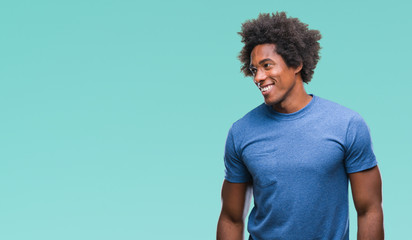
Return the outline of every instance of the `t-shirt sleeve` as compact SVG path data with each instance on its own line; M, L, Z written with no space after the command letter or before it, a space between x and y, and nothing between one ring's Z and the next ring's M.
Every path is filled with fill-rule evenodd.
M370 132L369 128L363 118L358 114L356 114L349 123L348 128L346 135L346 141L345 145L346 149L345 156L345 165L347 173L352 173L362 171L373 167L377 165L376 157L375 157L371 140Z
M224 157L225 171L225 179L230 182L238 183L251 181L251 176L244 163L238 153L235 147L236 144L234 139L233 132L233 125L230 129L226 140Z

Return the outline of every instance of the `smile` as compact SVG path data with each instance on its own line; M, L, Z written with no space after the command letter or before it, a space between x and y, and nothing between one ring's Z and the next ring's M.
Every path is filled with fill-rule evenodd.
M262 88L260 88L260 89L262 93L265 92L266 92L273 88L273 85L270 85L266 86Z

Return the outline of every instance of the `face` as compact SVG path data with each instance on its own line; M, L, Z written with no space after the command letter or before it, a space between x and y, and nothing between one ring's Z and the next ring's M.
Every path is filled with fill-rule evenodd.
M275 44L262 44L255 46L251 53L251 60L250 71L252 72L255 84L257 85L262 94L267 105L272 105L276 110L277 106L282 106L284 102L293 99L293 96L297 94L301 87L299 84L303 85L300 76L301 67L296 68L288 67L281 56L275 52Z

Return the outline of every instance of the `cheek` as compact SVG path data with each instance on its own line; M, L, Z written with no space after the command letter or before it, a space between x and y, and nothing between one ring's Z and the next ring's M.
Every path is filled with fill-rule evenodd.
M281 76L281 71L277 70L279 69L273 69L275 70L271 70L269 74L270 77L276 79L280 78Z
M286 84L290 82L292 82L295 77L295 73L293 71L287 70L285 70L280 72L279 71L278 75L282 82L284 82L284 84Z

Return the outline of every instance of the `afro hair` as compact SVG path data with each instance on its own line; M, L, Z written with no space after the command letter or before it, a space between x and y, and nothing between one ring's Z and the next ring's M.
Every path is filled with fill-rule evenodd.
M245 76L253 76L249 69L250 63L250 56L253 49L256 45L264 44L268 43L275 44L277 54L281 55L283 59L288 67L297 67L302 63L301 75L303 82L308 83L312 78L316 65L320 58L319 54L320 46L319 42L321 35L318 30L309 30L307 24L303 23L296 18L287 17L285 12L276 12L276 14L259 14L258 19L249 20L243 23L241 30L238 34L242 37L242 42L244 46L238 57L242 64L241 70Z

